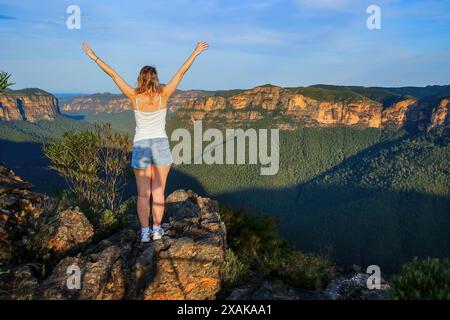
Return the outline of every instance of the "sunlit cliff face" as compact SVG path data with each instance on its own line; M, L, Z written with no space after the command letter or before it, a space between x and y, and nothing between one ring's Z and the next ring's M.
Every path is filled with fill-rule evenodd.
M57 99L52 95L41 90L34 90L34 92L26 93L6 93L0 94L0 120L12 121L13 120L24 120L32 122L39 120L53 120L59 112Z
M181 116L187 116L190 120L222 119L228 123L254 121L269 117L274 119L281 115L296 122L313 126L334 126L338 125L390 129L395 129L411 125L423 128L431 128L441 126L449 127L449 99L442 99L435 102L419 101L412 98L408 98L383 107L381 103L367 99L350 99L343 101L321 101L275 86L262 86L227 96L215 96L210 92L196 90L188 91L178 91L169 99L168 107L171 112L176 112ZM58 112L57 100L54 96L41 90L35 90L35 92L26 94L6 93L0 94L0 120L20 120L35 121L41 119L52 120ZM129 99L120 95L107 95L89 96L76 98L62 107L62 111L78 111L89 110L99 112L121 112L132 108ZM287 123L282 121L276 125L285 128ZM272 111L277 112L277 116L272 115Z

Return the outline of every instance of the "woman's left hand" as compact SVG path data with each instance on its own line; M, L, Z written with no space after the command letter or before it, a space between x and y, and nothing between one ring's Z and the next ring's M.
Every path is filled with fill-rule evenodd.
M91 48L89 44L87 43L83 43L82 49L83 47L83 49L90 58L94 60L98 57L97 56Z

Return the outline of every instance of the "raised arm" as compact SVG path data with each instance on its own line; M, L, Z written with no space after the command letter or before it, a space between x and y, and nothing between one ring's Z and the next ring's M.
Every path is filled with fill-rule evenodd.
M208 42L198 42L195 49L173 77L169 82L162 90L162 95L167 98L176 90L184 75L192 65L196 58L198 56L204 51L208 49Z
M133 99L135 95L135 89L132 87L124 80L114 70L98 57L87 43L83 43L83 49L90 58L95 61L102 70L109 75L119 88L128 98Z

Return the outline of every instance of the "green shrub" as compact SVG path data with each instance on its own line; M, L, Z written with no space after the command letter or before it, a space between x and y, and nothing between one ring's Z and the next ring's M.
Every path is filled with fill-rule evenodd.
M64 132L62 140L52 142L44 146L43 150L45 154L51 161L50 167L58 172L64 178L69 189L80 205L88 204L89 205L98 204L100 198L99 189L99 179L98 172L99 170L98 149L99 141L97 135L91 131L86 130L77 132L73 131Z
M220 210L221 217L227 227L227 234L229 245L237 254L244 255L248 257L257 258L260 251L270 250L286 243L279 237L276 229L277 223L274 217L268 216L256 216L251 214L247 211L242 209L235 209L237 210L222 207Z
M99 233L110 234L116 231L120 228L124 226L132 226L136 228L140 226L136 212L136 197L131 197L121 203L119 207L114 211L107 209L103 210L101 214L97 215L99 218L98 224L99 228Z
M333 269L329 260L320 256L309 254L305 254L299 251L294 251L279 260L280 277L286 280L290 283L298 287L310 290L318 290L325 287L333 277Z
M228 279L234 279L234 274L239 274L237 270L244 268L243 266L256 271L265 276L275 276L301 288L313 290L322 288L327 285L332 276L333 269L328 259L322 257L317 255L307 255L293 248L286 240L281 238L277 231L277 222L275 218L268 216L256 216L244 210L234 210L226 208L220 208L220 215L227 228L227 238L229 246L233 252L233 256L228 257L230 260L228 268L234 271L226 270ZM241 262L242 266L237 265Z
M222 266L222 276L225 286L230 287L240 284L248 276L249 272L249 266L238 258L231 249L227 249L226 253L226 257L224 262Z
M102 212L100 222L100 227L106 230L114 229L117 225L119 221L118 217L110 210L107 209Z
M416 257L413 261L403 266L401 273L393 278L391 282L391 298L398 300L423 300L427 299L442 300L450 300L450 263L448 258L441 261L438 259L434 259L418 260Z
M105 210L110 210L113 214L117 211L121 202L126 181L127 166L129 162L131 144L128 135L112 131L110 123L103 123L99 125L95 125L94 130L70 131L65 132L61 140L51 142L43 147L45 155L52 161L50 167L56 170L65 180L70 193L89 218L97 223L103 223L104 217L95 217ZM106 223L111 224L112 215L108 215Z

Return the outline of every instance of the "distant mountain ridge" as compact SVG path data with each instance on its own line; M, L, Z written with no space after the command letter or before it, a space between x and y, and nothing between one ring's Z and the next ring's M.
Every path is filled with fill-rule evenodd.
M210 91L198 90L178 91L169 99L168 106L170 111L191 121L212 119L222 120L226 123L270 119L281 128L289 129L300 125L313 126L334 126L338 125L390 129L410 127L424 130L442 126L449 127L450 86L405 87L395 88L349 86L317 85L306 87L291 87L285 88L270 84L266 84L247 90L242 89ZM40 89L25 89L21 90L8 90L0 95L0 120L53 120L59 112L58 99L52 95ZM122 94L99 93L77 97L63 97L61 111L72 112L118 113L132 108L130 101Z
M97 113L114 113L133 109L132 106L128 98L121 94L114 94L106 92L104 93L99 93L77 97L70 99L64 99L63 104L62 111L93 111ZM212 96L215 92L200 90L191 90L185 91L177 90L171 97L168 102L169 111L174 111L183 106L186 102L203 97Z

